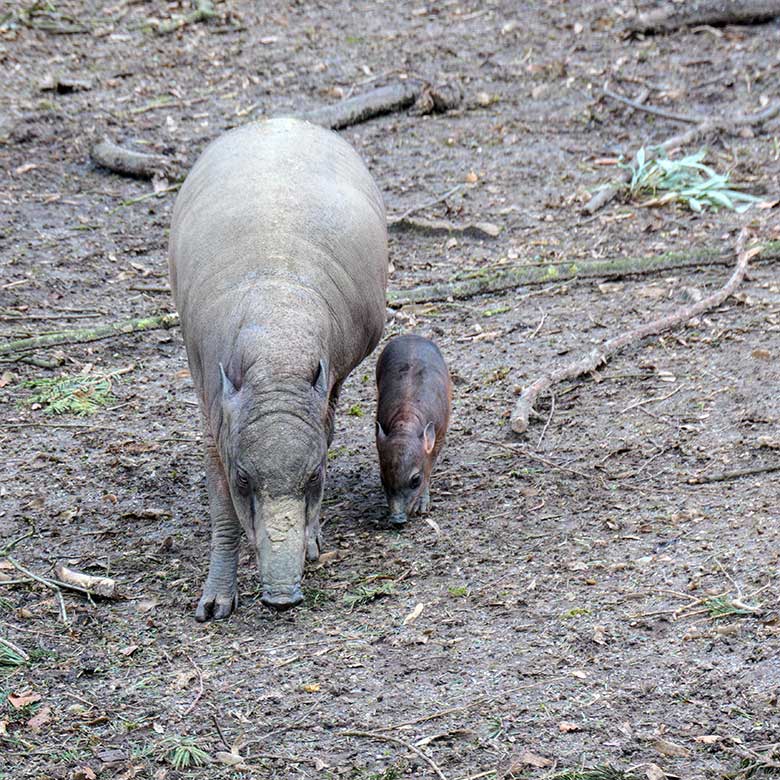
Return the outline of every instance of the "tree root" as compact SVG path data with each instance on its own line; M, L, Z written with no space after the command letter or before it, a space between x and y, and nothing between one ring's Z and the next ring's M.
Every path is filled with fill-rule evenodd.
M454 108L460 103L461 97L460 89L455 85L433 86L417 82L405 81L375 89L363 94L353 97L297 115L301 119L335 130L361 123L378 116L398 111L415 106L420 113L442 112Z
M745 250L748 232L744 227L738 238L736 247L737 259L736 268L728 281L721 289L693 304L607 340L576 361L544 374L524 389L514 408L511 417L511 429L519 435L527 430L530 414L539 395L545 392L552 386L566 380L574 379L593 371L626 346L635 344L648 336L660 334L718 306L731 296L743 280L750 259L763 250L761 246Z
M387 290L387 305L392 308L399 308L405 305L469 298L484 294L499 293L519 286L596 279L615 279L633 276L642 276L679 269L728 264L732 255L724 255L720 249L710 248L687 253L672 253L643 257L626 257L603 261L593 261L579 267L575 264L554 266L535 265L497 271L457 281L421 286L404 290ZM43 335L0 344L0 355L15 359L25 358L30 351L75 344L87 343L140 332L175 328L180 324L176 312L102 325L91 329L78 329ZM769 260L780 258L780 241L769 241L762 247L762 259Z
M670 32L685 27L704 25L714 26L732 24L747 24L764 22L780 15L780 0L741 0L737 2L730 0L691 0L681 4L667 4L657 9L641 14L627 25L626 30L631 33L661 33Z
M646 158L648 161L661 152L681 147L713 134L723 132L732 132L741 127L760 125L780 114L780 101L775 101L762 111L752 115L741 115L728 119L683 116L664 113L667 118L696 124L691 129L668 138L658 145L649 148ZM582 209L582 214L591 215L612 201L626 186L631 179L631 172L624 168L616 180L596 191L589 201ZM629 104L633 108L645 111L649 108L605 90L605 96L613 97Z
M99 165L119 174L136 178L151 179L156 175L165 175L170 173L170 161L163 156L134 151L115 144L108 139L104 139L93 148L91 154L93 160Z

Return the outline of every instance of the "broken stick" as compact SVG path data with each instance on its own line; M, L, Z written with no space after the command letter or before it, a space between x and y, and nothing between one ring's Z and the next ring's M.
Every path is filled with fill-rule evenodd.
M705 25L714 26L730 24L748 24L768 21L780 14L780 0L741 0L737 3L732 0L694 0L684 3L670 3L646 13L640 14L625 27L627 31L633 33L661 33L670 32L685 27Z
M93 148L91 154L93 160L99 165L119 174L142 179L151 179L156 175L169 173L170 161L163 156L134 151L118 145L107 139L105 139Z
M117 583L113 578L95 576L69 568L62 562L58 562L55 566L54 570L60 584L68 586L75 586L88 593L106 598L114 598L117 594Z
M745 227L739 234L736 246L737 262L734 272L726 284L716 292L689 306L683 308L671 314L652 321L604 342L576 361L544 374L524 389L513 410L510 421L512 430L519 435L527 430L529 423L529 417L539 395L545 392L552 386L566 380L575 379L596 369L624 347L634 344L651 335L656 335L671 329L719 305L733 294L743 279L750 259L763 250L760 246L745 250L748 232Z
M451 85L432 86L417 82L404 81L399 83L377 88L363 94L348 98L337 103L299 114L298 118L335 130L364 122L375 117L404 109L420 103L420 113L442 112L457 106L460 101L460 91L458 87Z

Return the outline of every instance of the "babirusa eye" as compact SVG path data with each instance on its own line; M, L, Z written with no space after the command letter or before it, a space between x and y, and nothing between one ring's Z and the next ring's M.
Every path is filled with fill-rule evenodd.
M410 478L409 485L410 489L415 489L419 488L420 484L421 484L422 478L420 473L416 473Z
M245 495L249 493L250 487L248 475L242 469L237 468L235 478L236 486L240 494Z

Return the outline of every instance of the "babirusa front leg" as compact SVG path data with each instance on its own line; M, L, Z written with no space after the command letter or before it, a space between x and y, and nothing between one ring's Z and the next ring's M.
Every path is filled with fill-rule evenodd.
M196 610L196 620L204 622L210 619L220 620L227 618L238 605L237 576L237 569L241 527L233 506L224 470L214 445L210 438L210 434L206 431L206 478L211 518L211 545L209 571L202 595Z

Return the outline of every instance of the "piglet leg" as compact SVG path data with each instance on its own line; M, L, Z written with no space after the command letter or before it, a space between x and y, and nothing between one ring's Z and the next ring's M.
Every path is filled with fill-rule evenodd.
M202 595L196 610L196 621L203 622L212 619L219 620L227 618L238 605L237 578L237 567L241 527L234 510L226 477L210 433L206 430L206 479L211 519L211 528L212 532L209 571Z

